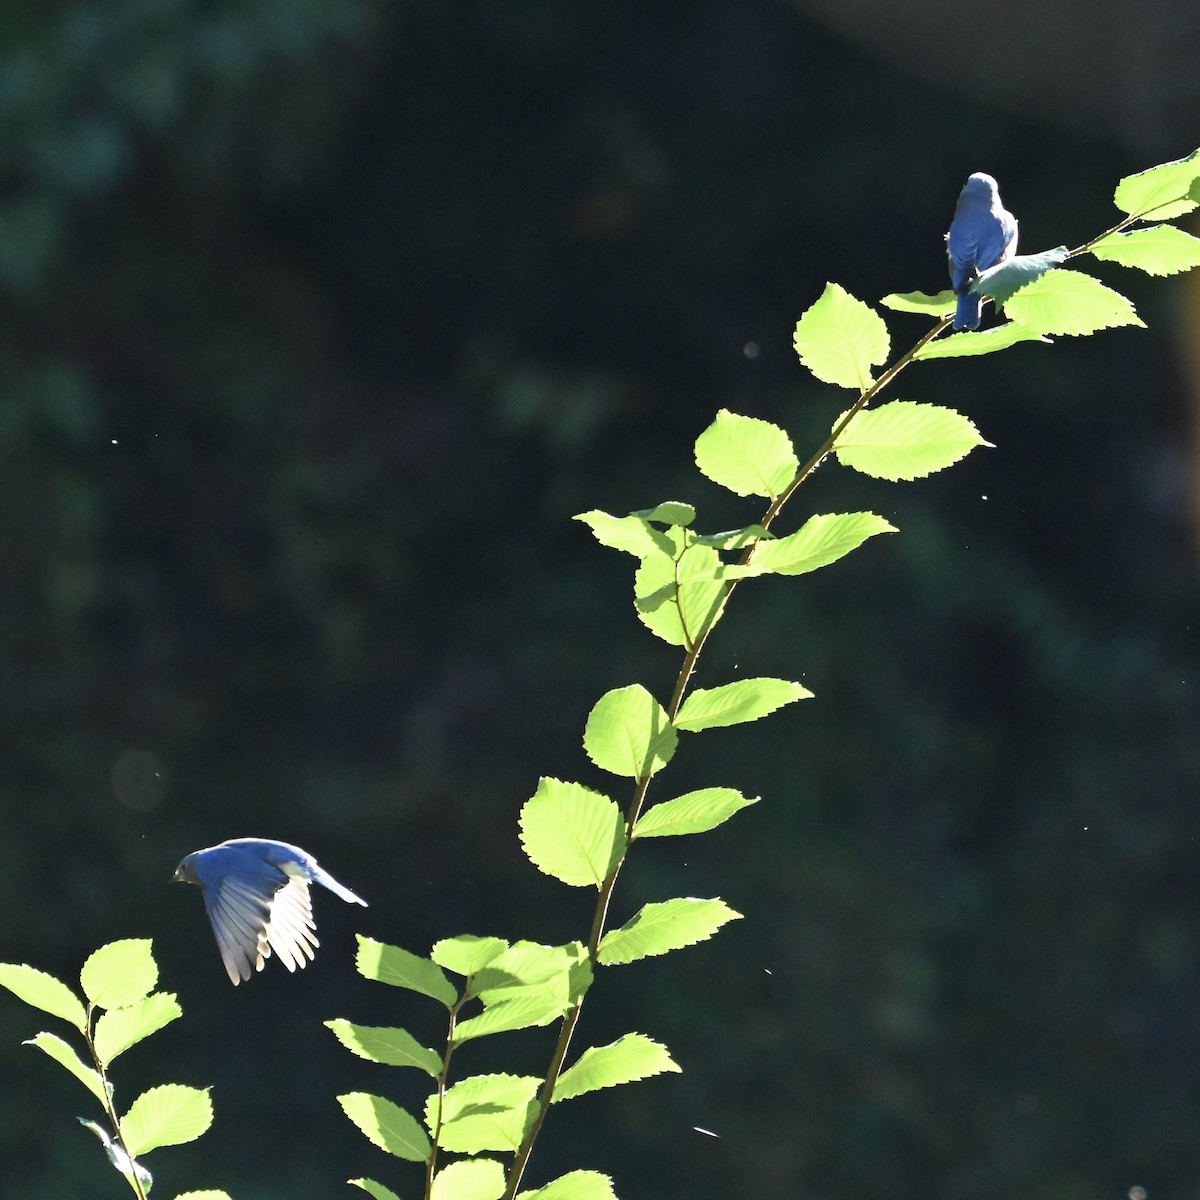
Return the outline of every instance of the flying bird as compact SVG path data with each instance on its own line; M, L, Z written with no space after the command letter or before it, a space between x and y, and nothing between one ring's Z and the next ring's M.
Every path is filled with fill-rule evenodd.
M981 273L1009 259L1016 253L1018 222L1002 205L996 180L988 174L976 173L970 176L959 197L952 222L946 237L950 274L954 290L958 296L957 309L953 324L954 329L978 329L982 316L982 297L968 290Z
M366 902L331 876L305 850L285 842L255 838L237 838L186 855L177 868L172 879L199 885L225 968L233 985L250 978L253 970L260 970L273 951L290 972L307 965L317 946L309 885L315 881L348 902L366 906Z

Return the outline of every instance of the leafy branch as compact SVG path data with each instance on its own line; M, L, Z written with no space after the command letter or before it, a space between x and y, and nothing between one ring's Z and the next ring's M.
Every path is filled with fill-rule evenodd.
M707 787L646 808L650 782L674 757L681 735L753 721L812 694L799 683L773 678L742 679L704 690L691 686L704 646L742 580L768 575L802 575L834 563L893 525L872 512L814 514L797 531L778 537L771 530L785 505L827 458L880 480L913 480L947 468L985 442L970 419L948 408L902 400L872 405L916 361L996 353L1019 343L1142 323L1129 300L1089 275L1060 265L1086 253L1161 276L1200 266L1200 240L1165 222L1200 204L1200 152L1122 180L1113 196L1123 219L1080 247L1020 256L979 276L972 288L993 301L1007 320L987 332L946 333L956 301L953 291L886 296L883 307L934 318L930 329L876 376L891 355L891 334L879 313L832 282L796 325L794 344L801 362L819 381L858 392L814 454L802 465L785 430L769 422L722 410L695 443L695 461L702 475L735 494L767 501L759 522L712 535L695 531L696 509L676 500L621 516L595 511L579 515L601 543L635 557L635 612L652 633L683 651L678 675L666 706L638 683L602 695L587 718L582 746L596 768L631 782L626 808L581 783L544 778L519 814L521 845L536 868L570 887L595 887L597 896L587 940L554 947L468 935L437 943L428 959L361 937L357 968L364 977L431 996L451 1012L447 1049L441 1057L400 1028L371 1029L340 1020L327 1023L348 1049L374 1062L422 1069L437 1082L421 1123L390 1100L362 1092L339 1097L345 1112L372 1142L394 1155L425 1164L428 1200L608 1200L612 1181L595 1171L575 1171L532 1192L517 1192L551 1105L592 1091L679 1069L663 1046L641 1033L629 1033L607 1046L589 1048L566 1066L586 995L598 970L706 941L738 914L721 900L679 897L646 904L622 927L607 928L617 879L635 840L709 832L755 801L728 787ZM473 1037L556 1023L560 1026L542 1076L476 1075L449 1086L450 1053ZM507 1171L494 1157L468 1157L437 1169L437 1150L468 1155L513 1154ZM396 1194L372 1179L353 1180L377 1200L397 1200ZM467 1005L478 1014L460 1020Z

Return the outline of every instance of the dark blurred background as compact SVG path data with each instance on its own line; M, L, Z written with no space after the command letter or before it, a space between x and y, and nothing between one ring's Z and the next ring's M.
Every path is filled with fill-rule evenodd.
M1018 3L982 12L960 6L724 0L605 5L354 0L13 0L0 10L0 954L73 979L89 951L115 937L150 936L185 1018L117 1063L118 1102L156 1081L214 1085L215 1125L194 1145L151 1155L161 1192L224 1186L239 1200L316 1200L364 1173L415 1196L418 1173L367 1145L338 1111L337 1090L376 1090L418 1107L419 1079L350 1058L319 1021L399 1022L436 1045L443 1022L434 1004L359 980L351 967L355 931L425 952L435 938L466 931L559 941L585 935L592 899L533 872L516 842L515 815L544 773L605 787L578 744L587 710L604 689L638 680L665 697L678 659L634 618L628 558L600 548L572 514L691 499L709 530L758 516L696 475L690 445L720 406L783 423L802 452L816 447L847 397L806 377L789 345L795 320L832 278L862 298L947 285L941 237L969 172L996 174L1029 251L1080 242L1112 223L1116 179L1197 146L1196 6ZM607 972L589 1003L578 1047L637 1029L666 1041L686 1073L583 1099L551 1114L528 1184L581 1165L612 1172L623 1200L801 1196L846 1200L1093 1200L1200 1193L1200 767L1194 427L1200 308L1186 283L1100 267L1151 326L912 370L896 394L961 408L997 446L926 482L891 487L826 466L789 515L872 507L902 529L821 575L747 585L711 644L700 684L761 672L803 679L818 696L761 724L687 739L656 797L721 783L764 798L713 836L646 845L623 876L614 917L671 894L721 895L746 917L696 950ZM184 852L246 833L298 841L373 905L353 912L326 892L315 897L324 949L303 977L269 968L236 992L227 983L196 892L166 882ZM29 1200L126 1195L75 1115L95 1115L80 1085L20 1041L53 1021L0 995L0 1191ZM461 1069L541 1070L552 1035L542 1030L465 1049ZM895 315L896 345L916 340L924 322Z

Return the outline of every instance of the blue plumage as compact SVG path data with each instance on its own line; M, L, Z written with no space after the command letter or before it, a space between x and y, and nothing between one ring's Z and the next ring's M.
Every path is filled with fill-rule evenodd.
M231 840L187 855L175 870L174 880L199 884L225 968L233 985L250 978L253 970L260 970L273 951L289 971L304 967L318 946L308 885L315 881L348 902L366 906L366 902L323 870L309 853L294 845L268 839L244 838Z
M967 290L979 274L1009 259L1016 253L1018 224L1012 214L1003 207L995 179L987 174L977 173L970 176L959 197L953 219L946 237L952 287L959 297L953 329L977 329L982 318L982 297Z

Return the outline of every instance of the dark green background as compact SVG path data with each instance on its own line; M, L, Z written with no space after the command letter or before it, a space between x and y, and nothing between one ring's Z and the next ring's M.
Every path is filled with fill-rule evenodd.
M350 1196L342 1180L366 1173L414 1197L418 1174L367 1145L338 1111L337 1090L377 1090L417 1106L420 1081L342 1053L321 1019L404 1024L432 1045L443 1031L437 1006L357 979L350 962L355 931L418 949L462 931L559 941L585 935L592 901L532 871L516 840L515 814L545 773L607 788L578 745L587 709L605 689L638 680L665 697L678 659L634 618L628 558L600 548L572 514L689 499L712 530L758 516L696 475L690 445L720 406L783 423L803 454L818 445L847 396L814 384L793 358L791 329L830 278L862 298L946 286L942 236L967 173L995 173L1029 251L1079 242L1112 223L1115 180L1160 159L1109 138L1006 115L976 97L904 76L768 0L586 6L543 2L387 4L358 0L110 0L5 6L0 22L0 956L74 978L86 953L115 937L150 936L185 1018L117 1063L119 1103L154 1081L214 1085L215 1126L193 1146L152 1154L158 1193L223 1186L238 1200ZM604 974L588 1006L579 1047L636 1029L666 1041L685 1071L554 1111L527 1182L583 1165L613 1173L623 1200L806 1196L845 1200L1065 1200L1191 1194L1200 1180L1197 606L1186 416L1173 333L1183 285L1106 268L1152 327L915 369L896 394L964 410L997 447L930 481L891 487L826 465L788 516L871 507L901 528L821 575L745 586L711 644L700 685L761 673L802 679L818 696L761 724L688 738L655 795L727 784L764 800L710 837L646 845L622 877L614 917L670 895L720 895L746 916L708 945ZM298 841L372 904L365 912L316 895L323 950L302 977L270 967L236 992L228 986L196 892L166 883L187 850L247 833ZM20 1041L52 1022L0 996L0 1191L27 1200L126 1194L75 1115L95 1115L85 1091ZM541 1070L551 1037L545 1030L464 1050L462 1069ZM897 346L916 340L922 320L895 316Z

